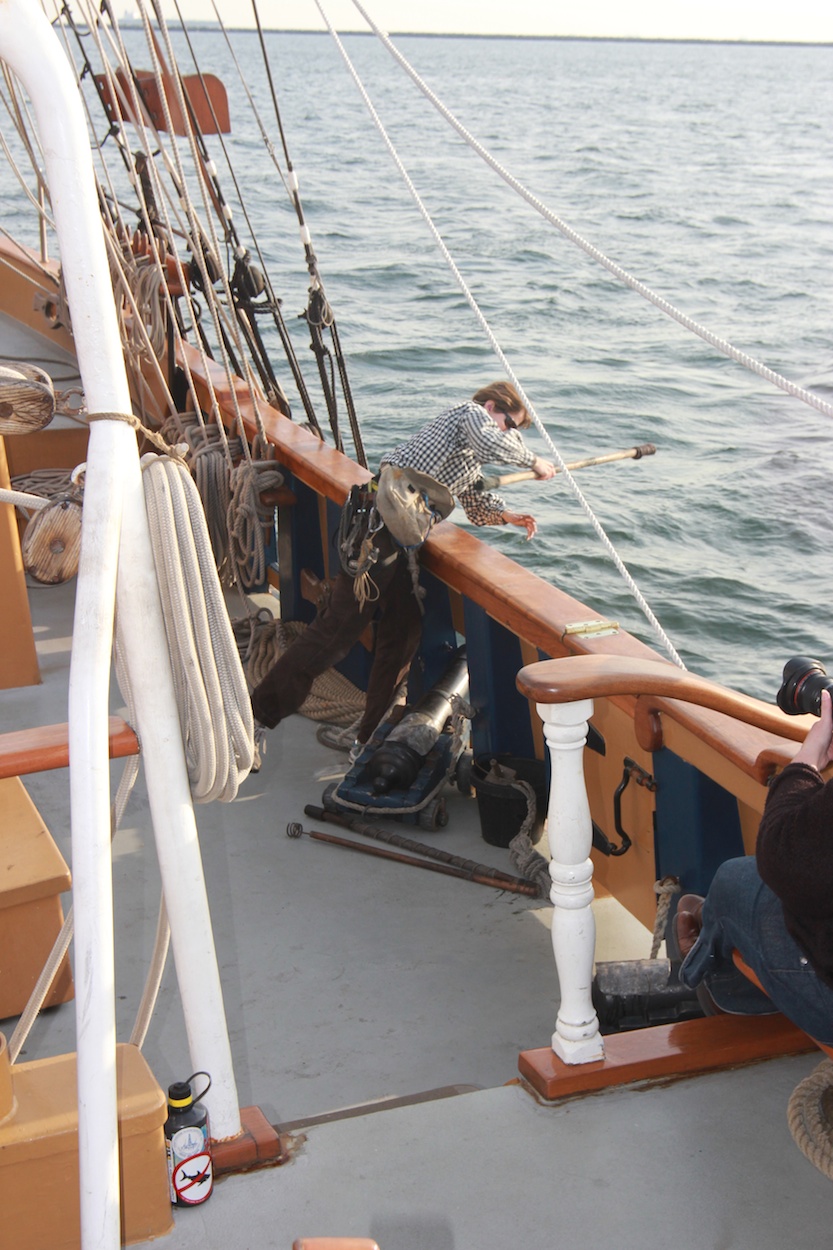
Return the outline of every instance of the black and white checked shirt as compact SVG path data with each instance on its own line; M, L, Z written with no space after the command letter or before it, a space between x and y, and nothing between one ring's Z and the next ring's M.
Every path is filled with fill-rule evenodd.
M396 446L382 457L382 464L415 469L431 476L447 487L463 507L469 520L477 526L505 524L501 515L507 506L498 494L472 489L482 475L482 464L507 465L527 470L533 466L536 456L526 446L517 430L502 431L484 408L473 401L467 401L445 411L418 431L412 438Z

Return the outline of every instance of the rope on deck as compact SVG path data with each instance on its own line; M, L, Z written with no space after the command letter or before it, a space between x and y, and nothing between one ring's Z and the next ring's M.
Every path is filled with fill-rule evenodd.
M346 727L352 725L362 716L366 697L355 685L334 669L329 669L314 680L310 693L298 711L311 719ZM247 679L252 688L259 684L285 650L307 628L303 622L295 621L284 622L277 618L265 621L260 617L251 620L251 638L248 644L245 663ZM238 635L238 647L242 643L237 622L235 628Z
M794 1140L801 1151L816 1168L833 1180L833 1061L825 1059L806 1077L797 1085L790 1097L787 1112L788 1125Z

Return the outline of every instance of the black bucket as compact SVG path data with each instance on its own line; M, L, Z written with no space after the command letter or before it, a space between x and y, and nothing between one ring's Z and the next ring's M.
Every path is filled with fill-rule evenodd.
M519 832L528 814L527 794L511 785L512 780L527 782L534 788L536 804L536 816L529 834L533 843L537 842L541 835L547 810L548 796L546 766L543 761L524 759L505 754L501 755L482 755L475 760L472 771L472 784L477 799L482 837L488 844L506 848ZM515 779L509 776L510 771L515 773Z

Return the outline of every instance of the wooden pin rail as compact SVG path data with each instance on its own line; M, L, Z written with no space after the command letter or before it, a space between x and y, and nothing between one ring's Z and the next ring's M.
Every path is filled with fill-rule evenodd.
M16 777L69 766L69 724L63 723L0 734L0 778ZM122 719L114 716L109 718L109 753L111 759L125 758L139 753L140 749L138 738L132 728Z

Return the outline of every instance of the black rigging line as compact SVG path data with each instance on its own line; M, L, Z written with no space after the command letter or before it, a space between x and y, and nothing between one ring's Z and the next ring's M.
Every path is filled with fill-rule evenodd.
M250 219L238 180L235 174L210 95L177 0L174 0L177 15L211 114L228 169L261 266L260 271L252 265L249 251L242 246L217 178L208 168L209 154L187 93L183 90L192 123L198 140L206 176L210 176L215 202L227 236L233 244L235 263L230 282L235 301L239 303L251 334L259 346L258 356L262 357L274 387L283 400L286 415L290 415L283 392L274 376L255 318L266 311L271 313L306 414L311 425L320 436L321 432L311 399L281 312L281 302L274 291L266 269L266 264ZM254 300L265 291L267 299L265 304L257 305Z
M311 280L308 308L303 315L310 329L311 341L328 410L332 432L339 450L344 450L338 426L338 415L335 390L327 369L333 370L331 356L323 341L322 327L330 328L332 340L357 458L363 467L368 467L344 359L336 327L334 314L326 298L318 269L318 265L304 217L298 186L288 148L266 48L256 0L251 1L269 87L288 173L290 177L289 190L301 231L307 267Z
M232 225L230 213L222 195L216 175L211 172L211 162L203 134L178 66L175 61L170 70L177 78L185 102L201 165L200 171L223 229L226 247L232 246L238 255L248 254L241 244ZM285 415L289 416L289 406L282 389L274 374L257 326L248 308L246 299L238 300L232 288L232 301L233 311L263 385L270 399ZM220 320L220 330L223 346L233 370L243 376L241 366L228 333ZM210 248L200 229L199 245L206 263L206 269L213 282L209 260ZM218 135L220 131L219 123L201 72L200 81ZM162 24L157 1L152 1L157 20ZM196 64L195 54L189 40L189 48ZM178 190L177 180L172 178Z

